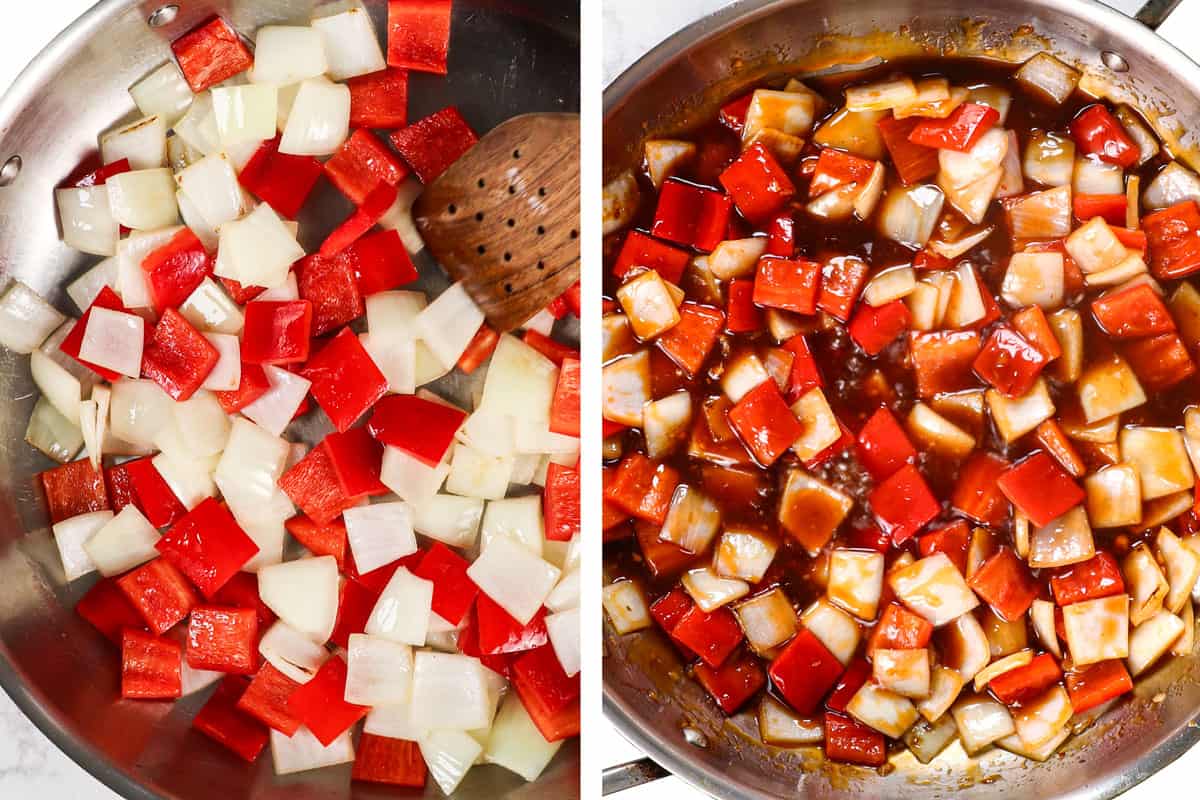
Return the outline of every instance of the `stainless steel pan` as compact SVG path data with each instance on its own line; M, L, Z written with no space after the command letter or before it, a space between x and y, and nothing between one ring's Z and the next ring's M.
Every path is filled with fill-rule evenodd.
M949 52L1019 61L1043 47L1081 68L1093 90L1137 104L1184 158L1192 161L1200 132L1200 68L1150 29L1176 4L1170 0L1143 8L1136 21L1091 0L992 0L973 4L954 0L742 0L676 34L632 66L605 91L605 179L636 165L646 136L683 131L748 86L773 76L798 75L876 62L883 57ZM994 750L971 763L956 742L930 765L922 765L907 753L894 758L882 773L824 764L814 751L772 749L756 743L756 723L748 713L725 722L697 684L683 676L678 658L655 631L623 638L605 630L605 711L620 731L651 758L606 773L606 793L660 777L665 769L715 797L733 800L790 797L829 800L855 798L989 800L1003 798L1065 798L1095 800L1114 797L1179 757L1200 737L1200 658L1177 660L1139 684L1135 698L1118 706L1044 765Z
M26 357L0 353L0 683L35 724L69 755L123 797L140 800L334 800L412 797L413 791L349 782L349 766L276 779L267 756L248 766L190 728L190 719L205 695L174 704L119 701L119 653L71 611L90 581L66 585L33 476L50 465L21 441L35 397ZM172 3L104 0L65 31L24 71L0 102L0 281L16 276L66 310L73 308L61 287L93 261L60 245L52 189L95 149L97 135L135 111L125 88L171 56L168 42L208 16L218 12L247 35L263 24L290 21L307 24L314 0L176 0ZM409 116L415 119L454 103L481 133L521 112L578 110L579 4L560 0L456 0L449 77L412 75ZM541 780L533 786L497 767L476 768L457 792L458 799L578 797L579 746L565 746ZM350 208L335 190L324 183L302 219L304 243L311 251ZM447 282L433 262L420 257L421 288L437 290ZM447 379L437 389L464 401L472 388L467 380ZM366 0L382 34L386 2ZM427 796L441 796L431 780Z

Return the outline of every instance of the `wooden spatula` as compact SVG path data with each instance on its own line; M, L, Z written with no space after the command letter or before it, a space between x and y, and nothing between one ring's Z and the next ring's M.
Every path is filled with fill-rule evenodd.
M490 325L502 332L516 329L580 279L580 123L577 114L543 113L514 117L493 130L425 189L413 208L414 219L430 251L455 281L460 281L485 314Z

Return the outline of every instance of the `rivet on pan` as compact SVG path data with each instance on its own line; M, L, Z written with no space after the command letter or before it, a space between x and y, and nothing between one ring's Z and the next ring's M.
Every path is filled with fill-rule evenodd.
M682 729L683 736L686 742L693 746L701 748L708 748L708 743L707 739L703 733L697 729L689 726Z
M149 26L153 28L158 28L169 24L175 20L181 7L172 3L159 8L150 15L147 21Z
M23 166L23 161L19 155L14 155L7 160L0 169L0 187L5 187L14 183L19 175Z
M1101 59L1105 66L1114 72L1121 73L1128 72L1130 68L1129 64L1121 54L1110 50L1105 50L1101 52Z

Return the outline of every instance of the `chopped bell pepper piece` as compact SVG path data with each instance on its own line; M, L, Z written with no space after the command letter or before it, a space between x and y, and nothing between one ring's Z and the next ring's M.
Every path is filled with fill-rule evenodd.
M748 333L756 331L763 327L763 317L761 311L755 304L754 298L755 284L752 280L731 280L727 288L726 331L730 333Z
M903 300L894 300L882 306L874 307L864 303L859 305L849 323L848 331L852 339L870 356L876 356L895 340L909 325L909 311Z
M1126 219L1127 200L1125 194L1075 194L1072 199L1073 214L1078 221L1085 222L1095 217L1100 217L1113 226L1124 226Z
M294 219L306 203L322 173L321 163L312 157L279 153L280 136L263 143L238 175L239 182L245 189L285 218Z
M909 117L899 120L890 115L877 123L878 129L895 168L903 184L909 186L919 183L936 174L939 168L937 148L915 143L908 138L922 121L920 117Z
M264 661L261 667L235 705L238 710L258 720L268 726L290 737L301 727L301 721L293 714L288 705L288 698L302 686L274 668L270 663Z
M390 395L378 403L367 425L372 435L383 444L399 448L432 466L439 464L452 443L455 435L466 419L466 413L452 406L409 395Z
M512 663L511 682L526 710L537 728L549 743L580 734L580 676L566 677L552 646L546 645L522 655Z
M824 716L825 743L824 745L826 757L832 761L854 764L871 767L880 767L886 762L887 754L886 741L883 734L847 716L832 712L826 712Z
M1020 619L1028 610L1038 595L1038 584L1026 565L1010 547L1002 547L986 560L968 580L968 584L992 609L1001 619L1011 622Z
M580 480L579 471L551 462L548 466L543 501L543 508L546 540L551 541L567 542L581 532Z
M1179 335L1175 333L1166 333L1135 340L1124 345L1121 349L1122 354L1128 362L1145 390L1152 392L1159 392L1172 388L1196 373L1196 365Z
M664 521L674 492L679 483L679 473L666 464L657 464L639 453L631 453L619 464L610 484L604 488L604 499L632 516L661 525Z
M767 148L761 142L749 146L720 176L720 182L744 217L752 222L768 220L782 208L797 192L787 173Z
M426 185L434 180L477 143L478 136L455 107L451 106L393 133L391 140L396 149L421 180Z
M655 344L669 359L691 376L698 374L725 326L725 315L719 308L685 301L679 308L680 322L656 339Z
M1007 397L1019 397L1025 394L1032 388L1048 361L1042 353L1017 332L1005 326L994 329L973 363L974 371L981 379L990 384Z
M893 543L899 547L940 513L941 506L916 466L910 463L903 466L869 493L869 501L877 522L881 528L892 535Z
M844 672L842 665L811 631L803 628L771 663L768 672L775 690L801 716L810 716L835 685Z
M392 67L446 75L451 26L452 0L388 0L387 42L387 63Z
M774 381L766 380L757 386L736 403L728 413L728 422L747 448L762 465L771 466L804 433L804 427L788 407Z
M315 447L299 462L284 473L278 482L279 486L298 507L318 525L327 525L341 515L344 510L356 504L360 498L346 495L342 488L325 447Z
M258 617L253 609L200 606L193 609L188 622L188 635L186 653L188 665L194 669L219 671L231 674L249 675L256 672L258 665Z
M227 676L218 685L217 689L197 714L192 723L193 727L248 762L253 763L269 742L269 729L237 708L237 703L250 683L246 678L239 676Z
M166 308L179 308L213 270L213 261L196 235L188 228L184 228L165 245L148 255L141 264L155 309L160 315Z
M413 571L415 575L433 583L432 610L452 625L458 625L467 615L479 592L478 588L466 573L470 563L441 542L434 542Z
M218 391L214 393L223 410L230 415L238 412L258 399L270 389L270 383L261 365L248 363L243 361L241 367L241 378L238 389L229 391Z
M175 40L171 46L180 68L193 93L198 94L253 67L253 57L234 29L222 18L214 17Z
M1084 601L1122 594L1126 591L1123 575L1119 564L1114 556L1106 551L1099 551L1089 560L1058 569L1050 578L1050 587L1058 606L1065 606Z
M245 306L245 319L241 349L243 362L256 365L283 365L304 362L309 357L313 311L312 302L305 300L291 301L252 301Z
M360 738L352 771L352 780L406 787L424 789L427 779L427 766L417 742L373 735L364 732Z
M880 407L868 420L860 431L857 441L858 459L876 481L884 480L894 474L902 467L916 460L917 452L895 416L885 407Z
M369 707L349 703L344 699L347 676L347 664L340 656L334 655L326 660L312 679L295 690L287 699L288 710L306 727L311 731L317 740L327 747L343 733L364 717L371 711Z
M869 269L865 261L854 257L837 256L827 259L821 267L820 288L816 307L844 323L850 319L852 311L867 280Z
M714 190L697 186L675 179L669 179L664 183L659 192L654 218L650 231L653 237L692 247L708 253L727 237L732 201L730 197ZM661 273L664 279L668 279L673 273ZM687 261L678 269L680 276ZM634 266L650 266L643 264Z
M315 254L303 258L296 266L295 270L300 298L310 302L312 310L311 332L313 336L319 336L348 324L364 314L365 307L356 276L348 261L340 258L326 258Z
M182 572L210 599L260 550L243 530L226 507L214 498L207 498L174 524L158 541L156 548L165 558Z
M121 697L128 699L173 699L182 696L182 647L176 642L159 638L144 631L127 629L123 632Z
M145 624L142 617L113 578L102 578L77 602L75 612L115 645L121 646L125 629L145 629Z
M186 401L199 389L219 360L219 351L191 323L173 308L168 308L155 327L151 338L143 355L142 374L159 385L170 397L178 402Z
M1001 457L993 453L981 451L973 454L960 470L951 498L951 506L969 518L983 525L999 525L1009 516L1010 503L996 482L1009 467L1009 463Z
M1057 462L1044 452L1037 451L1032 455L1007 469L997 480L997 485L1009 500L1037 526L1043 527L1085 500L1085 492Z
M963 103L946 119L921 119L909 135L908 139L911 143L939 149L948 149L963 152L969 151L979 139L999 121L999 112L989 106L973 103Z
M324 171L331 183L356 205L361 205L375 188L382 182L396 187L410 172L384 143L368 130L360 128L354 131L334 156L324 163Z
M927 400L939 394L964 390L977 385L972 366L981 349L981 339L977 330L913 333L910 337L909 348L914 370L918 395Z
M118 585L141 615L152 631L160 635L187 617L193 607L199 603L199 598L186 579L176 568L163 558L157 558L117 579Z
M1022 704L1035 699L1062 678L1062 671L1056 659L1050 653L1042 653L1034 658L1030 663L1003 673L993 678L988 685L989 690L1002 702L1010 706Z
M1115 293L1100 297L1092 302L1092 312L1102 329L1111 337L1119 339L1131 339L1173 332L1176 328L1175 322L1161 298L1149 285L1142 283Z
M1092 664L1085 667L1068 670L1063 678L1074 714L1080 714L1133 690L1133 682L1122 659L1113 659Z
M1194 200L1185 200L1170 207L1146 215L1142 220L1142 227L1145 232L1150 257L1149 262L1151 271L1156 278L1170 280L1181 278L1200 270L1200 208Z
M389 68L382 71L356 77L345 82L351 93L350 125L355 128L362 128L392 130L404 127L407 122L408 71L401 69Z
M694 672L696 678L722 710L727 714L733 714L762 689L766 682L766 676L758 658L744 653L715 669L702 662L696 666Z
M1127 168L1134 166L1139 159L1140 150L1130 137L1121 123L1102 104L1092 104L1082 111L1070 122L1070 133L1081 153L1096 156L1103 161Z
M322 257L331 258L341 253L369 232L391 208L395 204L398 194L396 187L381 181L370 192L354 212L336 229L326 238L319 249L319 253Z
M690 260L690 254L686 251L676 248L637 230L631 230L626 236L613 267L613 274L621 280L633 268L640 267L656 271L665 282L678 285Z
M42 472L39 476L46 498L51 525L76 516L109 508L109 501L103 473L92 466L89 459L83 458Z
M345 494L349 496L370 496L387 494L389 490L379 481L383 452L383 446L373 438L366 427L356 427L343 432L329 433L320 445L326 449L332 467Z
M670 632L672 638L699 656L703 663L715 668L724 663L743 640L744 635L733 613L725 606L708 614L693 604L686 612L679 616Z
M285 527L292 536L315 556L333 556L336 560L339 572L347 572L346 558L347 534L345 525L340 519L324 524L319 524L301 513L285 521Z
M759 259L754 283L753 302L758 305L776 308L800 314L810 315L816 313L821 273L821 267L817 262L804 259L791 260L771 257Z

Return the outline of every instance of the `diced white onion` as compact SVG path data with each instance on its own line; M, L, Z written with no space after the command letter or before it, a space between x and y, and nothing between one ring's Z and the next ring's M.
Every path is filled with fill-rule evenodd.
M414 576L408 569L402 567L395 572L373 608L365 628L367 634L402 643L420 646L424 646L430 622L433 582Z
M169 127L182 118L192 103L193 95L181 71L174 61L168 61L130 87L129 93L140 111L146 116L160 116Z
M311 381L287 370L271 365L263 366L270 387L267 392L242 410L242 414L276 436L281 435L294 417L308 393Z
M147 170L165 167L167 158L167 124L163 118L155 115L151 115L132 123L102 134L100 140L101 157L104 164L110 164L126 158L132 170Z
M1047 186L1063 186L1071 184L1075 166L1075 144L1073 140L1059 133L1038 130L1031 132L1024 154L1023 169L1025 176L1031 180Z
M325 55L329 63L327 72L333 80L340 81L385 69L386 64L377 35L368 12L360 0L341 0L315 8L311 26L322 36Z
M52 529L54 539L59 551L67 580L72 581L97 569L85 547L86 543L100 530L113 519L113 513L107 510L82 514L56 523Z
M91 311L80 347L80 358L132 378L137 378L141 372L142 356L145 339L144 327L146 322L139 316L95 306Z
M483 499L444 494L436 494L414 506L413 526L417 532L453 547L466 548L473 546L477 538L484 507Z
M161 453L153 458L152 462L164 480L182 504L190 511L204 500L216 496L216 487L211 476L216 463L215 456L204 459L174 457L165 453Z
M527 624L541 607L561 576L561 571L543 560L515 541L506 537L498 537L491 544L468 569L468 575L482 591L522 624Z
M155 547L160 537L158 532L132 503L124 507L115 517L111 517L84 545L85 550L102 575L107 576L119 575L160 555Z
M208 226L214 230L227 223L238 219L245 211L243 193L233 166L228 157L223 153L214 153L191 165L178 175L179 187Z
M1185 200L1200 200L1200 176L1173 160L1166 165L1148 184L1142 196L1142 200L1147 210L1156 210L1169 207Z
M323 75L327 71L328 66L321 34L311 27L269 25L258 29L255 40L255 61L249 77L254 83L284 85Z
M219 257L215 272L218 276L235 279L244 285L274 288L286 283L291 265L305 255L294 234L267 203L262 203L242 219L222 225L220 231Z
M161 429L172 421L173 402L157 384L148 380L120 379L113 386L110 417L112 434L118 438L139 447L148 447L152 446Z
M491 723L496 700L490 689L485 669L478 659L456 654L445 654L421 651L415 654L410 714L413 725L420 729L471 730L485 728Z
M1094 156L1088 155L1076 158L1072 184L1075 194L1091 195L1100 194L1123 194L1125 190L1124 172L1120 166L1105 162Z
M221 145L229 147L246 143L257 143L273 137L276 131L277 113L277 88L273 85L259 84L223 87L216 87L211 90L214 117Z
M434 353L445 368L453 368L484 321L484 315L467 293L462 283L453 285L440 295L415 317L414 326L420 337Z
M0 344L16 353L27 354L40 347L50 335L65 321L65 317L39 295L20 281L13 281L0 297Z
M25 435L25 441L48 457L63 464L73 459L83 445L83 438L81 430L60 413L48 399L43 396L38 398L28 424Z
M276 775L287 775L352 762L356 758L352 738L353 729L348 729L334 740L328 747L321 744L308 728L302 726L290 738L274 729L270 729L270 745Z
M292 680L300 684L307 684L317 673L330 654L322 645L315 643L312 639L281 620L277 620L262 636L257 650L268 663Z
M182 118L174 124L173 129L178 138L182 139L188 146L202 155L207 155L220 150L219 134L217 130L211 93L206 91L195 96L190 108Z
M281 153L296 155L332 155L343 144L349 133L350 103L350 91L346 86L332 83L322 78L312 78L302 82L288 118L287 125L283 133L279 149Z
M561 746L563 741L548 743L533 722L520 699L515 693L510 693L504 700L492 726L483 757L487 763L496 764L517 774L529 781L534 781L541 775Z
M109 257L101 261L82 274L67 286L66 292L80 311L86 311L105 287L115 288L117 280L117 262L115 258Z
M378 222L380 228L397 231L407 251L412 255L424 249L425 245L412 217L411 209L416 199L423 192L423 183L414 175L410 175L397 186L397 200Z
M380 481L402 499L418 508L438 492L450 471L450 466L444 463L433 468L398 448L386 446L383 456Z
M404 502L374 504L346 510L344 514L348 542L355 559L355 565L362 574L368 573L413 553L418 549L413 529L411 508Z
M332 555L291 561L265 567L258 572L260 598L281 619L318 643L327 642L335 625L339 603L339 581L337 563Z
M174 177L170 169L154 169L136 170L109 177L105 185L108 191L109 203L113 218L119 223L135 230L149 231L177 224L179 220Z
M481 744L465 732L450 730L434 730L420 740L419 747L430 774L446 796L451 796L481 754L483 749Z
M212 391L232 391L239 388L241 377L240 342L236 335L216 333L203 333L204 337L217 349L219 356L218 361L203 383L201 388Z
M405 706L411 699L413 664L413 654L411 645L364 634L353 634L349 636L345 696L346 702L366 706Z
M181 306L179 311L189 322L202 332L231 335L235 338L242 330L244 323L244 316L241 310L218 283L210 277L206 277Z
M55 193L63 235L63 240L68 246L86 253L104 256L114 255L119 237L119 225L113 215L106 186L58 189Z
M999 739L1015 732L1015 726L1009 711L997 701L987 696L970 696L962 699L952 708L951 713L958 728L961 740L968 753L974 753Z
M79 409L82 393L80 381L69 372L40 350L34 350L31 354L30 366L33 381L44 398L73 426L79 426Z
M295 271L290 271L284 282L277 287L269 289L258 296L255 301L270 302L292 302L300 299L298 287L298 282Z
M945 195L936 187L928 184L910 187L896 187L887 192L883 199L879 220L880 229L889 239L914 249L920 248L929 240L940 216Z
M1016 74L1016 79L1026 86L1035 90L1043 96L1057 104L1062 104L1073 92L1080 78L1079 72L1048 53L1043 51L1036 54L1022 65Z

